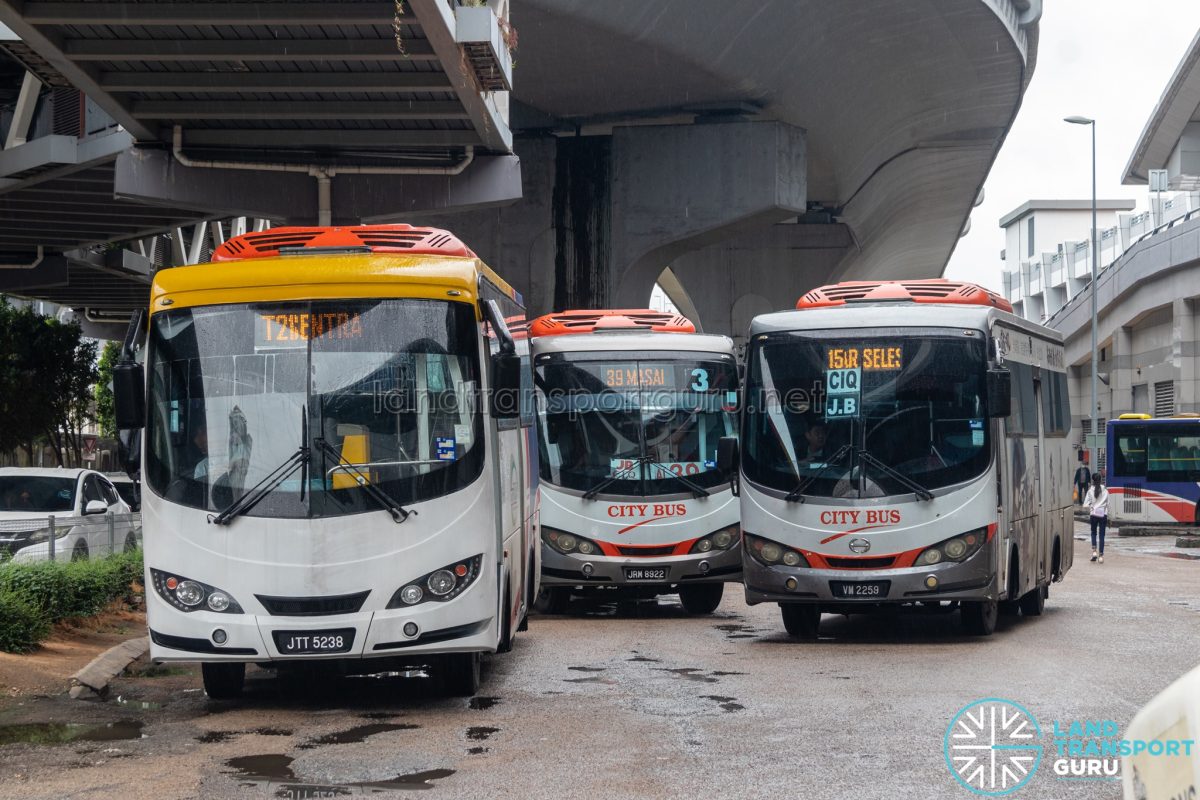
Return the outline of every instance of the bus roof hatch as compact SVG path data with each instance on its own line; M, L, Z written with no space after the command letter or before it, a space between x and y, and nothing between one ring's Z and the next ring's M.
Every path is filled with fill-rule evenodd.
M976 284L936 278L921 280L877 281L852 281L822 286L811 290L802 296L795 307L801 310L830 307L861 302L906 302L988 306L1009 312L1013 310L1011 304L1001 296Z
M450 256L474 258L475 254L459 239L445 230L401 224L384 225L280 227L236 236L224 242L212 253L211 262L220 262L273 257L292 254L344 252L357 252Z
M694 323L682 315L645 309L617 309L613 310L570 310L544 315L534 320L530 325L530 335L535 336L544 336L615 331L630 331L684 333L696 333Z

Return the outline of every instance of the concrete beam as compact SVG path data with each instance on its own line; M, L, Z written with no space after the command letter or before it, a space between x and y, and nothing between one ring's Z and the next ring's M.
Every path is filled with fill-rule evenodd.
M374 73L311 73L289 72L284 73L208 72L104 72L100 74L100 87L109 92L158 92L177 91L199 93L301 91L316 91L360 94L378 92L444 92L449 90L449 82L444 74L431 72L389 72Z
M24 4L23 16L28 23L36 25L172 26L187 25L239 25L392 24L397 18L397 4L393 2L349 3L300 2L295 0L286 3L230 2L197 3L193 2L136 3L118 2L40 2L35 0ZM399 19L407 22L413 22L409 12Z
M273 119L304 120L424 120L428 119L449 120L464 119L468 116L460 103L436 101L325 101L319 102L239 100L189 101L137 101L132 104L131 112L138 119L193 120L250 120Z
M64 55L73 62L106 61L144 61L179 62L221 60L262 61L325 61L329 60L378 61L437 60L427 40L406 41L404 53L398 49L394 40L390 39L243 39L68 39L64 46Z
M116 197L150 205L189 209L211 216L243 216L310 223L317 219L317 182L305 173L230 169L187 168L177 163L168 151L134 147L117 158L113 189ZM437 175L335 174L331 189L334 220L356 223L365 219L376 221L424 212L443 211L454 208L475 209L511 202L520 197L520 161L514 156L479 157L460 175Z
M12 268L0 267L0 293L20 293L26 290L45 287L64 286L68 284L68 261L61 255L47 255L32 268Z

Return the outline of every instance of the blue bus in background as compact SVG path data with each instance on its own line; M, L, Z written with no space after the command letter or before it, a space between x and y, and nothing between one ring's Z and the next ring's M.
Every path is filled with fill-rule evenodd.
M1117 522L1179 523L1200 526L1200 416L1188 417L1153 418L1143 414L1124 414L1107 425L1108 487L1111 495L1110 516Z

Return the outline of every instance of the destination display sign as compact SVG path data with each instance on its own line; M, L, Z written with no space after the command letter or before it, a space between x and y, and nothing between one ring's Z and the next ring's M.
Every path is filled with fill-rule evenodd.
M903 365L903 348L899 346L886 346L873 345L869 346L837 347L827 349L827 368L831 370L853 369L872 370L900 370Z
M362 339L365 333L362 317L356 312L293 313L259 313L255 330L255 345L256 349L304 347L310 339L325 337L332 339Z
M825 390L825 420L859 416L861 405L861 396L864 372L898 371L903 368L903 348L898 345L833 346L826 351Z

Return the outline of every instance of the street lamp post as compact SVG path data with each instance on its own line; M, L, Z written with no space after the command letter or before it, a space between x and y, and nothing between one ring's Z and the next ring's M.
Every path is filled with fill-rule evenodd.
M1074 124L1091 126L1092 148L1092 201L1091 210L1092 214L1091 283L1091 401L1090 426L1092 438L1090 450L1091 468L1095 474L1099 469L1097 418L1098 404L1098 334L1097 287L1098 261L1100 257L1096 191L1096 127L1094 119L1078 116L1068 116L1063 121Z

